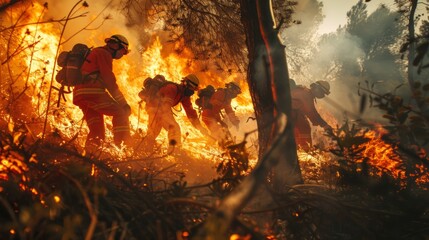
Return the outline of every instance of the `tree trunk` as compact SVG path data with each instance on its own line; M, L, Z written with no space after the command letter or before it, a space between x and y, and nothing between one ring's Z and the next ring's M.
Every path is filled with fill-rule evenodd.
M408 22L408 38L410 42L409 48L408 59L408 82L413 92L414 92L414 87L415 79L414 77L416 73L416 67L412 65L415 57L416 46L415 31L415 21L414 21L417 4L418 0L411 0L410 3L411 4L410 8L410 12Z
M245 29L246 37L246 42L248 53L249 65L247 71L247 77L249 88L253 103L258 129L259 153L259 158L261 158L271 143L275 135L275 128L274 121L275 111L271 85L269 81L270 77L267 69L269 68L267 59L266 58L266 49L260 32L258 19L256 19L257 13L255 5L257 1L241 0L241 20Z
M277 31L273 29L274 23L271 13L271 5L269 0L241 0L242 22L245 27L249 56L248 83L254 105L258 126L261 147L260 154L260 160L254 170L229 194L223 200L215 212L210 215L202 226L196 233L193 239L198 240L220 240L227 239L231 224L240 212L252 198L258 188L265 180L270 170L274 169L274 187L281 191L287 186L303 182L297 158L297 154L292 125L284 118L290 114L291 104L290 91L284 46L280 42Z
M421 89L415 87L415 83L419 81L422 85L426 84L426 80L424 76L420 76L418 72L418 67L413 64L416 57L417 47L417 40L415 34L415 26L416 24L415 19L416 9L417 11L418 0L410 0L410 12L408 18L408 37L409 41L408 64L408 82L414 98L416 99L416 103L422 114L429 117L429 106L425 100L420 96Z
M274 28L275 24L272 14L270 1L250 0L241 0L241 6L242 22L245 29L246 37L246 42L249 53L248 83L254 106L258 127L260 151L259 152L260 160L271 144L274 138L278 135L280 130L276 121L279 113L283 113L290 117L291 105L291 101L288 71L287 67L285 49L278 36L278 30ZM277 189L283 188L286 185L291 185L303 182L297 158L296 145L294 137L292 125L289 120L284 131L286 138L283 153L278 156L278 164L274 170L274 184Z

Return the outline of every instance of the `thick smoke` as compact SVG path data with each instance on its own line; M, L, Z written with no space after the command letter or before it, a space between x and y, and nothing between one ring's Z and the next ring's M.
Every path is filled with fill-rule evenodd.
M360 25L359 19L350 26L350 15L347 23L339 27L337 31L320 36L309 26L320 26L319 17L321 13L317 1L309 1L298 2L295 18L299 19L303 23L294 26L284 32L284 41L288 51L288 62L291 77L299 84L308 86L318 80L328 80L331 85L331 93L327 99L318 101L318 105L335 115L340 122L344 115L353 119L363 118L370 119L379 118L380 112L376 109L366 109L363 115L359 112L360 106L359 85L366 87L367 82L372 86L376 92L385 93L399 86L404 80L396 48L401 29L397 20L398 15L382 5L368 16L365 5L361 9L365 14L359 16L364 24Z

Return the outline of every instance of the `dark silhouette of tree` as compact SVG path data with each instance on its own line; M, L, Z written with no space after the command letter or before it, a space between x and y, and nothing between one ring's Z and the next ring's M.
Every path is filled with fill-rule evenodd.
M251 199L258 186L258 182L265 178L270 169L275 165L274 186L279 191L287 184L301 183L302 179L297 160L295 141L293 137L293 126L288 122L275 123L280 119L281 114L289 115L291 102L287 67L284 47L281 43L278 36L278 28L272 28L276 25L273 18L269 1L247 0L241 0L241 15L246 34L247 45L249 52L249 59L248 82L257 93L263 93L266 98L263 102L269 100L274 104L264 114L263 119L270 119L273 123L268 125L271 134L277 139L270 143L270 150L261 160L255 170L230 194L224 199L218 208L206 221L197 234L194 239L225 239L231 224L241 210ZM254 100L256 104L260 103Z
M423 20L419 29L420 33L417 37L417 43L416 56L413 62L414 65L417 66L418 80L419 81L424 85L429 83L428 78L429 80L429 69L428 71L429 63L429 50L428 52L429 46L429 21L425 20Z
M289 116L290 110L290 92L288 80L289 76L287 69L286 58L284 48L280 41L278 34L279 28L273 29L275 25L274 19L269 14L258 12L263 10L270 11L270 9L263 8L257 4L259 1L242 1L241 4L243 24L246 30L246 42L249 53L248 83L250 88L254 90L251 94L254 102L255 109L261 110L260 114L261 118L258 122L259 129L262 129L271 141L259 141L259 144L265 149L271 145L273 140L279 133L279 129L275 122L280 112ZM291 125L287 124L285 131L287 136L284 147L284 155L277 156L279 159L279 164L276 171L275 177L282 175L283 181L294 184L302 181L296 154L296 147Z
M131 20L130 24L136 24L143 21L147 24L163 21L163 30L170 43L181 43L181 45L191 49L197 60L204 61L214 61L220 70L225 71L244 71L246 63L246 51L244 43L244 32L240 22L239 4L233 1L221 0L198 0L194 1L186 0L175 0L171 1L167 0L154 1L130 0L123 0L124 10ZM135 16L144 16L137 19ZM175 49L180 53L181 49Z
M367 17L366 5L361 1L354 6L348 15L348 23L345 27L347 32L356 37L360 40L359 45L364 54L362 58L357 60L361 62L361 75L366 80L372 84L378 82L383 82L383 89L391 90L402 84L403 80L401 73L402 68L398 62L399 56L397 50L391 50L398 47L398 41L404 28L398 20L399 16L397 13L391 11L382 5Z
M416 31L416 27L418 25L423 14L418 13L419 6L424 8L428 13L427 2L416 0L404 1L406 0L394 0L398 7L398 11L401 15L403 21L407 27L406 41L401 50L406 55L407 63L407 76L409 85L413 96L417 105L421 110L424 115L429 116L429 107L425 101L420 101L419 98L421 99L422 90L425 91L420 87L429 83L426 77L421 74L422 68L421 60L428 51L427 44L424 43L427 38L427 34L425 37L425 26L424 22L422 23L420 36Z

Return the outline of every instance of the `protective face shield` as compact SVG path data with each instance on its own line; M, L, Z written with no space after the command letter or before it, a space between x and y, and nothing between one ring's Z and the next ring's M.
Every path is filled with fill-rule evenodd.
M329 82L321 80L320 81L316 81L317 86L327 95L331 94L330 93L330 86Z
M199 90L198 89L199 79L193 74L188 74L182 81L182 85L183 83L185 87L184 94L184 95L188 97L193 95L195 91Z
M188 97L192 96L195 92L195 91L187 87L186 87L184 91L184 95L187 97Z
M123 56L127 54L125 51L126 50L120 49L118 50L116 50L112 55L113 58L115 59L119 59L123 57Z
M129 52L128 46L129 46L128 40L123 36L118 34L116 34L104 40L108 44L109 48L113 50L112 57L116 59L119 59L125 55L127 55Z
M323 98L325 97L325 93L317 89L313 90L312 90L314 97L315 97L319 99Z
M234 98L235 97L239 94L241 93L241 89L238 84L234 82L231 82L226 84L226 88L231 96Z
M192 74L188 74L184 79L186 87L194 91L196 91L198 88L199 83L199 79L196 75Z

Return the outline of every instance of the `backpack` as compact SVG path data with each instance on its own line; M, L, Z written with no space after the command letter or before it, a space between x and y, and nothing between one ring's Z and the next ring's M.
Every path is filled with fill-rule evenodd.
M142 89L138 94L139 97L144 101L148 102L156 97L156 95L160 88L170 83L176 84L172 82L167 80L166 80L164 76L160 75L157 75L153 78L149 77L144 80Z
M85 77L81 72L81 68L83 64L91 50L87 45L80 43L74 45L71 51L64 51L60 53L57 59L57 64L61 67L60 71L56 75L56 81L62 85L62 86L66 86L70 87L83 82Z
M214 94L215 90L215 88L211 85L209 85L199 91L198 93L198 97L195 102L197 106L201 109L205 109L210 108L212 107L210 103L210 99L213 94Z

